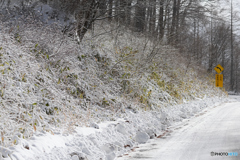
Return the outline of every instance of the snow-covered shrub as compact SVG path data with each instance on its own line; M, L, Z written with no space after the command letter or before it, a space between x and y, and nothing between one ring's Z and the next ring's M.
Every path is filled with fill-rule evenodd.
M118 117L123 116L125 109L130 109L136 112L143 109L157 109L171 105L185 102L206 96L223 96L223 92L215 88L211 82L205 78L200 79L197 71L189 70L186 74L187 67L173 57L180 57L178 51L172 47L154 43L141 36L135 36L131 31L119 29L111 33L111 27L105 23L96 25L95 31L100 35L93 38L94 33L89 33L80 45L72 38L62 32L62 27L54 23L49 26L35 19L34 14L28 16L20 14L19 18L9 18L9 21L2 15L0 25L4 27L0 31L1 36L0 39L0 108L1 106L0 119L1 145L8 146L18 144L21 139L29 138L36 132L40 131L54 133L60 130L66 133L73 133L76 126L88 126L92 124L107 120L114 120ZM24 19L20 18L22 15Z

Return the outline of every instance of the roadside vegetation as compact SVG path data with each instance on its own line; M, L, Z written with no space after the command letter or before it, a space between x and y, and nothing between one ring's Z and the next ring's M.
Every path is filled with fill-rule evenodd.
M208 97L219 97L226 96L226 92L222 89L216 88L214 79L212 74L209 74L202 69L186 63L188 61L181 54L179 50L169 45L154 42L143 35L136 34L127 28L121 27L111 32L107 21L102 21L96 25L94 32L102 33L107 32L92 39L93 30L87 33L83 42L79 45L77 38L71 37L63 33L58 25L54 24L46 26L40 22L34 22L34 17L30 17L26 20L19 19L15 20L3 21L4 16L1 16L0 59L0 75L1 113L0 111L1 146L6 147L20 143L20 139L29 139L36 131L49 132L53 134L57 132L72 133L77 126L90 126L94 123L106 121L114 121L118 118L123 117L126 109L130 109L134 112L142 111L155 110L170 106Z

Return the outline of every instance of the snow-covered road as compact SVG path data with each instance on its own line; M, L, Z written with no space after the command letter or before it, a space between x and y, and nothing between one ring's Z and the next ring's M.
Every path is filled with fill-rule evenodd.
M192 160L196 160L233 159L240 159L240 102L233 102L214 107L211 109L207 109L191 118L184 121L180 124L176 126L169 127L168 131L163 135L156 139L150 140L149 143L143 144L130 153L124 156L116 159L119 160L133 160L138 159L145 160Z

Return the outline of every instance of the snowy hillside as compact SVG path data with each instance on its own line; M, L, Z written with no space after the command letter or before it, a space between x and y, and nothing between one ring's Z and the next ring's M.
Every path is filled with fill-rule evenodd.
M15 9L2 11L0 16L1 20L0 39L0 105L1 109L0 116L0 130L1 134L0 145L0 158L5 160L60 159L64 160L68 159L77 160L81 158L91 160L112 160L151 138L155 138L167 131L168 126L175 124L202 111L205 107L212 107L217 104L226 102L226 92L222 89L216 88L214 79L204 71L186 63L186 59L182 57L177 49L167 45L154 44L141 35L136 35L124 28L119 27L119 30L109 31L109 24L104 21L97 24L94 31L100 34L92 39L92 31L87 34L84 42L79 45L76 40L69 35L63 34L62 29L55 23L51 23L51 26L46 26L40 21L33 21L34 17L25 19L25 15L15 15L7 18L8 14L16 13Z

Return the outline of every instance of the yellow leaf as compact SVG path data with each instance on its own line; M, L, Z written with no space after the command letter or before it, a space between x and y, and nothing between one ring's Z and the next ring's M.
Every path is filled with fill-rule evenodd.
M83 99L83 94L81 93L79 97L82 99Z
M26 74L25 72L22 77L22 81L23 81Z
M34 131L36 132L36 126L33 124Z
M1 132L1 137L3 143L4 141L3 132Z
M51 134L54 135L54 134L50 129Z

